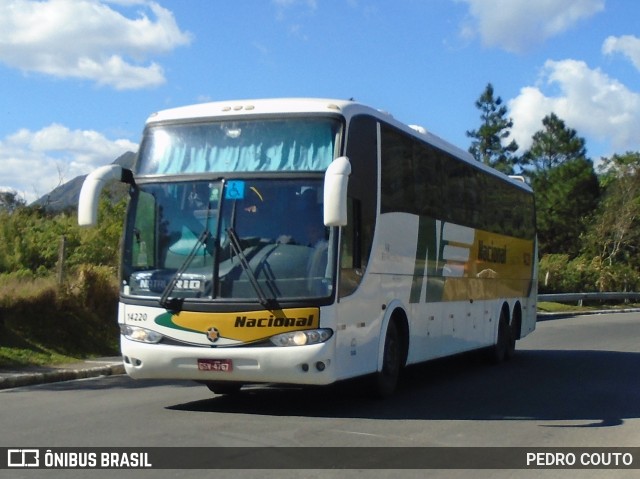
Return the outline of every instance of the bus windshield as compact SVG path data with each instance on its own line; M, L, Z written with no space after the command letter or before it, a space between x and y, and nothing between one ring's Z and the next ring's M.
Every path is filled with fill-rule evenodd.
M328 259L331 229L323 225L323 178L314 179L241 179L209 181L204 180L146 184L140 184L133 193L125 243L123 293L136 296L179 299L256 301L261 302L315 298L326 298L333 290L333 273Z
M224 121L201 123L161 124L146 129L136 170L137 175L174 175L213 172L313 171L325 171L335 156L335 149L340 127L339 119L325 117L309 118L292 117L287 119L255 119L239 121Z

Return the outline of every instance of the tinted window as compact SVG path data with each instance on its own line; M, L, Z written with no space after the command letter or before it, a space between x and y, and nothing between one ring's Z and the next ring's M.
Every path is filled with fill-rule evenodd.
M479 229L522 238L533 238L535 232L533 195L502 179L473 166L429 144L423 142L387 125L381 127L381 145L382 151L381 168L382 174L381 213L398 211L427 216L449 222Z

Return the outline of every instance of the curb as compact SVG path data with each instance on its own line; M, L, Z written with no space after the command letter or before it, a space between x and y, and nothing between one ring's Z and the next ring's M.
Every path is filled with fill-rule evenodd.
M4 373L0 372L0 390L40 384L50 383L103 376L119 375L125 373L125 369L123 363L113 363L104 366L71 368L63 368L40 372L41 371L27 372L12 372Z

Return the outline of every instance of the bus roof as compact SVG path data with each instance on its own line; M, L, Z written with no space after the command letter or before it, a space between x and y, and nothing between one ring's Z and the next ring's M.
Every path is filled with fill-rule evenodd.
M362 114L371 115L467 162L473 166L498 176L523 189L532 190L527 184L510 177L477 161L470 153L448 142L420 126L405 124L397 120L390 114L351 100L346 100L319 98L273 98L263 99L231 100L196 104L163 110L153 113L148 117L146 124L151 125L155 123L204 119L217 119L246 117L262 115L295 114L299 113L336 114L342 116L348 120L354 116Z
M154 113L147 119L147 123L152 123L166 121L213 118L219 118L256 115L296 113L326 113L341 114L357 105L365 107L354 102L342 100L311 98L275 98L273 99L256 99L223 101L197 104L169 109Z

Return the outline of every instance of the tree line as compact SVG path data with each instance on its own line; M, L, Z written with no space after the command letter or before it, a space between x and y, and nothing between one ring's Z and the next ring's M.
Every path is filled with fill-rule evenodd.
M553 112L542 120L540 130L533 135L531 147L522 154L517 154L519 148L516 142L509 139L513 122L507 115L507 109L490 82L475 103L480 113L480 127L466 132L471 141L469 150L475 159L505 173L523 175L535 191L539 248L539 290L548 292L637 291L640 286L640 258L637 252L640 236L640 152L627 152L600 159L597 169L587 154L585 140ZM66 244L66 262L69 269L85 264L108 266L118 270L119 243L127 200L110 199L107 194L101 199L99 227L91 229L77 228L75 211L68 211L54 214L39 206L29 206L14 192L0 192L0 276L33 277L48 275L55 271L59 258L59 238L64 236Z
M546 292L637 291L640 285L640 259L637 254L640 237L640 152L629 151L600 159L598 166L588 157L584 139L553 112L542 119L541 128L533 135L531 147L520 155L515 154L519 148L515 141L508 141L513 123L501 98L495 94L493 86L489 83L474 105L480 110L481 125L478 129L465 132L471 140L469 151L475 159L508 174L523 175L535 191L539 248L539 290Z

